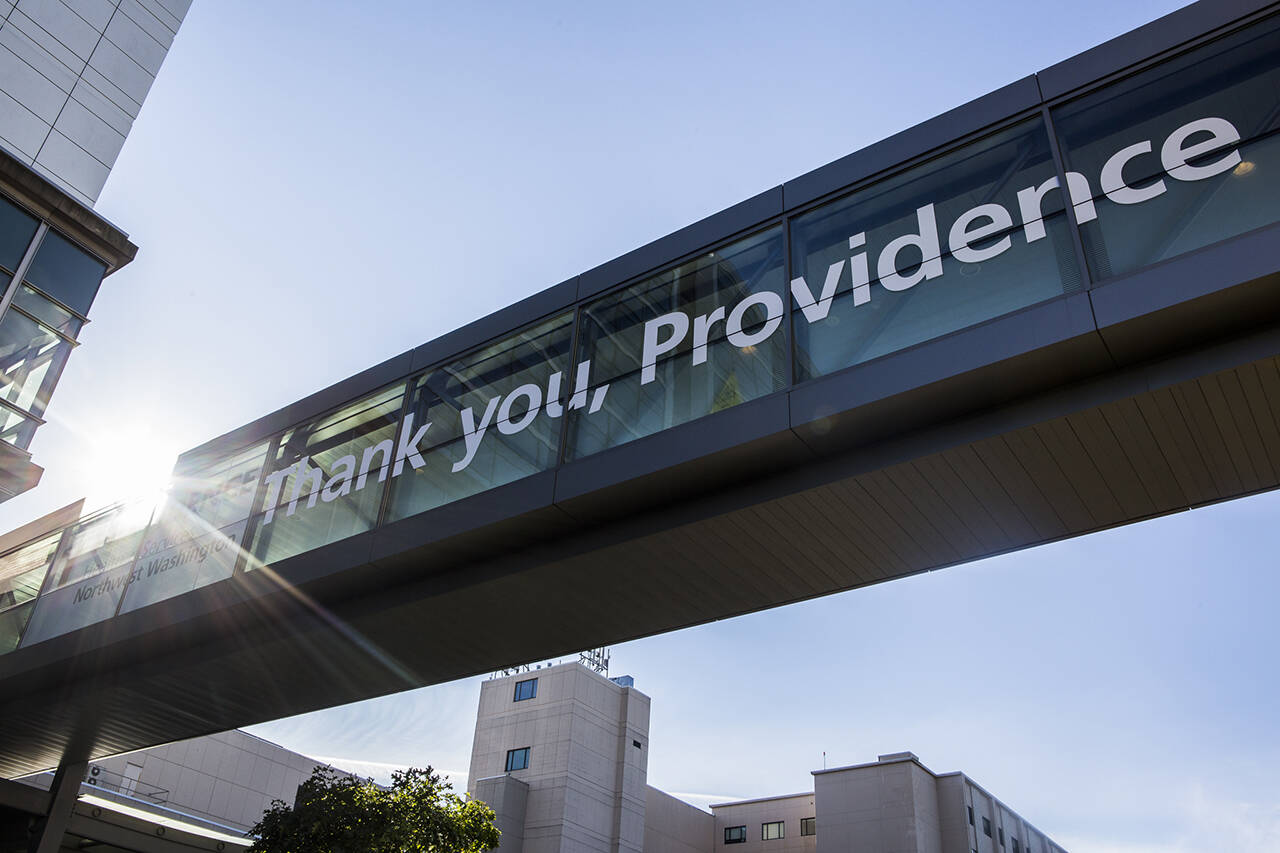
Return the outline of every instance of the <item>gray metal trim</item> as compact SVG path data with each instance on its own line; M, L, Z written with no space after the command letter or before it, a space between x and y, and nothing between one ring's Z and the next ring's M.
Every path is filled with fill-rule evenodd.
M1280 9L1280 5L1273 0L1199 0L1199 1L1040 71L1037 75L1045 101L1052 100L1086 87L1101 79L1120 72L1157 55L1177 48L1214 30L1226 27L1250 15Z
M655 272L676 262L679 258L723 241L734 234L751 229L781 215L783 211L783 187L777 186L711 215L583 273L579 277L577 299L585 299L625 284L647 273Z
M579 279L575 277L546 289L415 348L410 369L416 372L460 356L479 346L533 322L573 307Z
M1040 92L1034 76L1028 76L805 174L784 183L785 208L788 212L828 195L840 192L850 185L937 149L1040 105Z

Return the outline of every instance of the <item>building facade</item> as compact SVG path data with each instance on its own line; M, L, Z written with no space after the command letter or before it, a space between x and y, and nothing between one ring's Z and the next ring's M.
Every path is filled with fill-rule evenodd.
M88 765L79 781L77 794L59 849L72 851L90 848L101 853L180 853L196 850L240 852L253 841L249 831L275 799L293 803L299 785L322 763L237 729L95 761ZM28 853L30 846L29 822L48 810L47 796L55 775L51 771L14 781L0 780L0 853Z
M489 680L482 685L467 791L494 808L502 834L501 853L711 853L722 849L746 853L1064 853L1063 848L961 772L934 774L911 752L882 755L873 763L813 771L814 791L715 804L709 813L647 784L650 700L626 677L612 680L574 662Z
M133 259L136 249L125 233L92 210L190 3L185 0L0 0L0 502L37 485L43 470L31 460L29 448L63 368L78 339L103 278ZM0 576L0 608L8 593Z

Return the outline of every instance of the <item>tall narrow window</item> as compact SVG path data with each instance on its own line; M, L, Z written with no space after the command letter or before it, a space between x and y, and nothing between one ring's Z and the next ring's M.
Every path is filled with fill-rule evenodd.
M801 836L816 836L816 817L801 818L800 829Z

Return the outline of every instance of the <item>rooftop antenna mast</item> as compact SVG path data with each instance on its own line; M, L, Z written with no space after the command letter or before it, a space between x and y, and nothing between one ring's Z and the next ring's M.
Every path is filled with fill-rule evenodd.
M581 652L578 658L581 664L608 678L610 657L608 647L604 646Z

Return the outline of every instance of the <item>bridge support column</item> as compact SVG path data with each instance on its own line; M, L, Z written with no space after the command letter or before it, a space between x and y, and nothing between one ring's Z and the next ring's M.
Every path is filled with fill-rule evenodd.
M51 797L47 814L39 821L30 841L29 848L30 853L58 853L87 768L87 761L60 764L55 774L50 790Z

